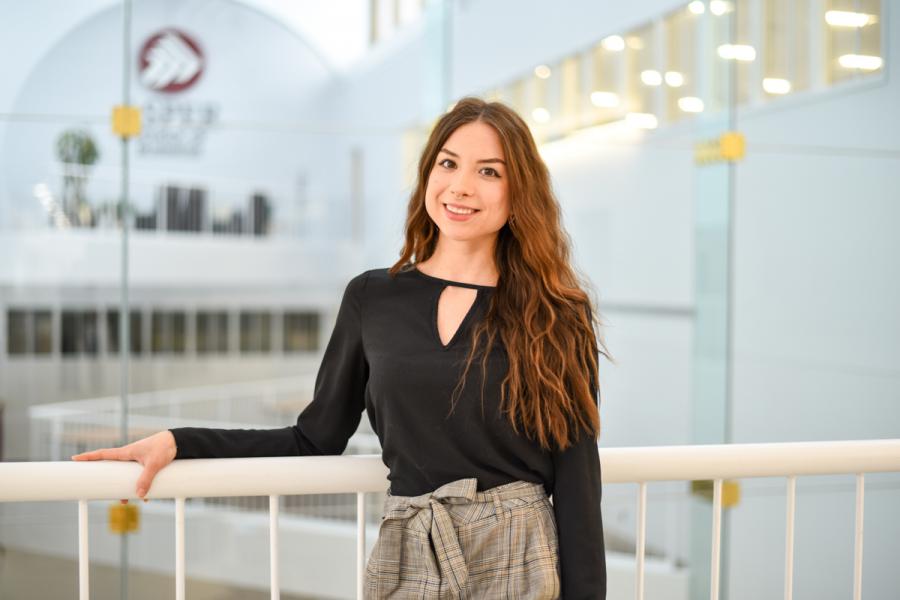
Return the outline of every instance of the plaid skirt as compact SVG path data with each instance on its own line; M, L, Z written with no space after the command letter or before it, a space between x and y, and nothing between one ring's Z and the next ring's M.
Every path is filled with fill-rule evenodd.
M448 483L432 492L417 496L395 496L388 493L378 537L366 566L364 598L368 600L392 599L491 599L546 600L559 598L560 582L557 531L553 508L541 484L516 481L477 493L477 478L467 478Z

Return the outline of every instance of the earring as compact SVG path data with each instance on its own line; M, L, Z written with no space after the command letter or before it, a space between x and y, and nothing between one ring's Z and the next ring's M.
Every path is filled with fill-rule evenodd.
M510 215L508 218L508 223L509 225L513 225L515 222L515 215Z

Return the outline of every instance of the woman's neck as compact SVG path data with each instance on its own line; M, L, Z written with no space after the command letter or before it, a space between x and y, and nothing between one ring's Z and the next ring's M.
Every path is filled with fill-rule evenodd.
M427 259L416 264L417 268L425 274L442 279L471 283L477 285L496 286L498 281L499 273L494 261L493 248L483 245L475 246L470 243L439 239L438 243L433 254Z

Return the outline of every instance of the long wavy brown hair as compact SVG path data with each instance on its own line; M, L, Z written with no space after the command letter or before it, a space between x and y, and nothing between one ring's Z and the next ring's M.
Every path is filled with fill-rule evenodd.
M460 99L434 126L418 163L416 186L409 199L404 245L399 259L388 271L393 275L429 258L435 249L440 231L427 213L425 203L426 187L439 152L452 132L464 124L480 121L492 126L499 136L507 163L510 218L497 234L494 256L500 277L484 319L472 330L471 349L451 403L451 413L474 358L480 354L482 371L482 404L487 357L498 337L506 351L509 367L501 386L501 408L518 434L520 426L529 439L538 441L542 448L564 450L578 440L580 431L587 431L596 439L600 433L598 369L599 353L613 361L601 337L597 335L601 322L583 283L570 264L570 238L561 226L561 208L551 189L549 173L526 123L515 111L501 102L486 102L473 96Z

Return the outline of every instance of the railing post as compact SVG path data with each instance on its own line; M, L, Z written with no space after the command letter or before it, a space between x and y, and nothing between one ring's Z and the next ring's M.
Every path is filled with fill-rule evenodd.
M784 588L785 600L792 600L793 569L794 535L795 510L796 500L796 476L792 475L787 478L786 532L785 565L785 586Z
M722 486L722 479L714 479L714 489L712 513L713 518L712 537L711 570L711 581L710 600L718 600L719 592L721 524Z
M279 571L279 551L278 530L279 508L279 496L270 494L269 499L270 535L270 578L271 600L279 600L280 594Z
M88 540L88 521L87 500L78 500L78 521L79 543L79 600L90 600L89 591L89 563Z
M863 553L864 504L864 473L857 473L856 478L855 550L854 573L854 600L861 600L862 569Z
M644 573L645 551L646 525L646 494L647 482L639 482L638 495L638 504L636 546L636 600L643 600L644 594Z
M185 503L185 498L175 498L175 521L176 533L175 537L176 545L176 571L175 582L176 588L175 592L176 600L185 600L185 525L184 521Z
M363 597L363 593L365 570L366 525L365 502L365 492L357 492L357 524L358 528L357 535L357 598L361 600Z

